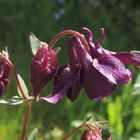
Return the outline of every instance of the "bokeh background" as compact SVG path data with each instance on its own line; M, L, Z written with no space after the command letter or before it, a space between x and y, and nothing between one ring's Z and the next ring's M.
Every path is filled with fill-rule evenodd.
M29 33L32 32L42 41L48 42L59 32L66 29L73 29L81 32L81 27L87 27L92 30L95 38L99 37L99 28L104 26L105 30L106 36L102 46L113 51L121 51L140 50L140 1L138 0L82 0L14 0L8 1L6 0L0 0L0 48L3 49L7 46L12 62L14 63L17 70L22 76L25 81L30 92L32 91L30 80L30 64L33 56L30 49L29 38ZM76 101L72 103L66 97L63 101L56 105L52 105L45 102L34 102L28 129L29 134L33 129L37 127L39 131L38 140L59 140L83 120L86 115L92 116L92 122L107 120L110 122L103 125L103 134L105 138L108 134L112 134L114 140L140 140L140 86L136 90L135 86L140 84L140 79L138 76L140 71L137 67L129 66L134 72L132 82L129 84L121 86L109 97L103 101L90 101L86 95L84 89L80 94ZM0 105L0 140L15 140L19 138L25 109L24 105L14 106ZM62 48L59 54L59 66L67 62L67 37L64 37L55 45ZM17 89L13 75L12 75L10 88L2 98L9 98L12 96L17 94ZM42 94L46 95L50 93L52 88L52 82L43 90ZM80 134L85 130L81 130L70 139L72 140L80 140Z

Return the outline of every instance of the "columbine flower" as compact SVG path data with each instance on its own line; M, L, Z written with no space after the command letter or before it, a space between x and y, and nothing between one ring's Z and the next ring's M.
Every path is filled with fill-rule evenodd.
M10 81L10 68L6 61L2 60L0 63L0 97L4 94L9 85ZM8 57L8 54L4 54L7 55L4 57Z
M88 29L84 29L84 31L86 31L88 35L88 40L90 48L90 52L88 53L85 49L81 42L78 38L75 38L75 44L74 42L77 54L79 56L81 67L82 65L83 73L83 78L84 76L83 84L89 98L92 99L100 99L107 96L111 94L111 92L115 89L118 84L121 84L128 83L131 78L131 72L130 70L125 68L124 64L117 58L115 56L111 55L109 51L102 48L101 45L100 46L103 36L102 34L101 38L94 43L92 41L92 34Z
M65 93L67 93L67 95L72 101L75 100L79 92L82 87L86 90L87 94L90 99L101 99L111 94L114 89L120 84L124 84L128 83L131 79L132 74L131 70L126 68L124 64L125 63L133 64L137 66L140 66L140 52L133 51L129 53L129 52L118 53L112 52L101 47L101 44L105 36L103 27L100 29L101 35L101 37L94 42L96 43L93 43L92 38L93 40L93 36L90 30L86 28L82 28L87 35L87 39L88 45L90 49L84 48L86 47L82 43L80 38L74 36L68 40L69 57L70 63L67 65L63 66L59 69L57 74L55 78L54 90L52 95L49 97L44 97L45 100L52 103L56 103L62 99Z
M48 82L54 75L56 73L57 67L57 56L55 52L53 50L49 49L47 43L43 42L41 44L42 46L37 52L33 58L32 60L31 67L31 80L33 88L33 96L36 97L38 96L41 91Z
M56 103L61 100L66 92L67 92L67 96L70 100L74 101L76 98L77 97L82 85L81 86L82 77L79 76L81 75L80 66L78 60L77 55L74 48L70 46L69 46L68 50L69 52L69 56L70 64L66 64L59 68L56 75L54 79L54 86L53 95L52 95L49 97L43 97L41 98L51 103Z

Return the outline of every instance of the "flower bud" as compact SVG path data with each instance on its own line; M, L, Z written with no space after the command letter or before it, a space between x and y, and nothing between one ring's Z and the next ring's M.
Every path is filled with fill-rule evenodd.
M82 136L81 139L82 140L102 140L102 136L101 133L96 130L91 130L89 131L85 131Z
M5 62L0 62L0 97L4 94L9 85L10 81L10 68L7 63L8 62L3 61Z
M56 73L57 67L57 57L56 53L52 50L48 49L48 47L47 46L43 46L43 47L39 49L35 55L32 60L31 67L31 80L33 88L33 95L34 97L38 96L41 91L48 82L54 75Z

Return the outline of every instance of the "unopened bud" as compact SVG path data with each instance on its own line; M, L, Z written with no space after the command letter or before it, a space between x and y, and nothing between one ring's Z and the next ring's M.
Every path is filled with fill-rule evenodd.
M32 60L31 67L31 80L33 88L33 96L36 97L41 91L48 82L54 75L56 73L57 67L57 57L56 53L52 50L48 49L48 46L43 46L43 47L39 49L35 55Z

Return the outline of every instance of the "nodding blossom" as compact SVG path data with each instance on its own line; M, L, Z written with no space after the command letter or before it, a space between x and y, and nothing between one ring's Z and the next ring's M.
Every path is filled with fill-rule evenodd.
M132 70L127 68L124 64L124 63L133 64L137 66L140 66L140 52L136 51L126 52L122 52L118 53L110 51L101 47L101 44L105 36L104 29L102 28L100 29L101 37L94 42L93 41L93 36L91 31L87 28L83 28L83 30L86 35L87 40L89 48L87 51L86 47L81 40L81 39L76 36L74 36L68 39L68 47L69 63L60 67L54 79L54 89L52 93L52 95L42 98L45 100L51 103L56 103L60 101L64 96L66 93L68 98L72 101L74 101L78 95L80 91L80 89L84 88L86 92L88 97L93 100L94 99L101 99L107 96L111 95L111 93L115 90L118 85L122 84L126 84L131 80L132 76Z

